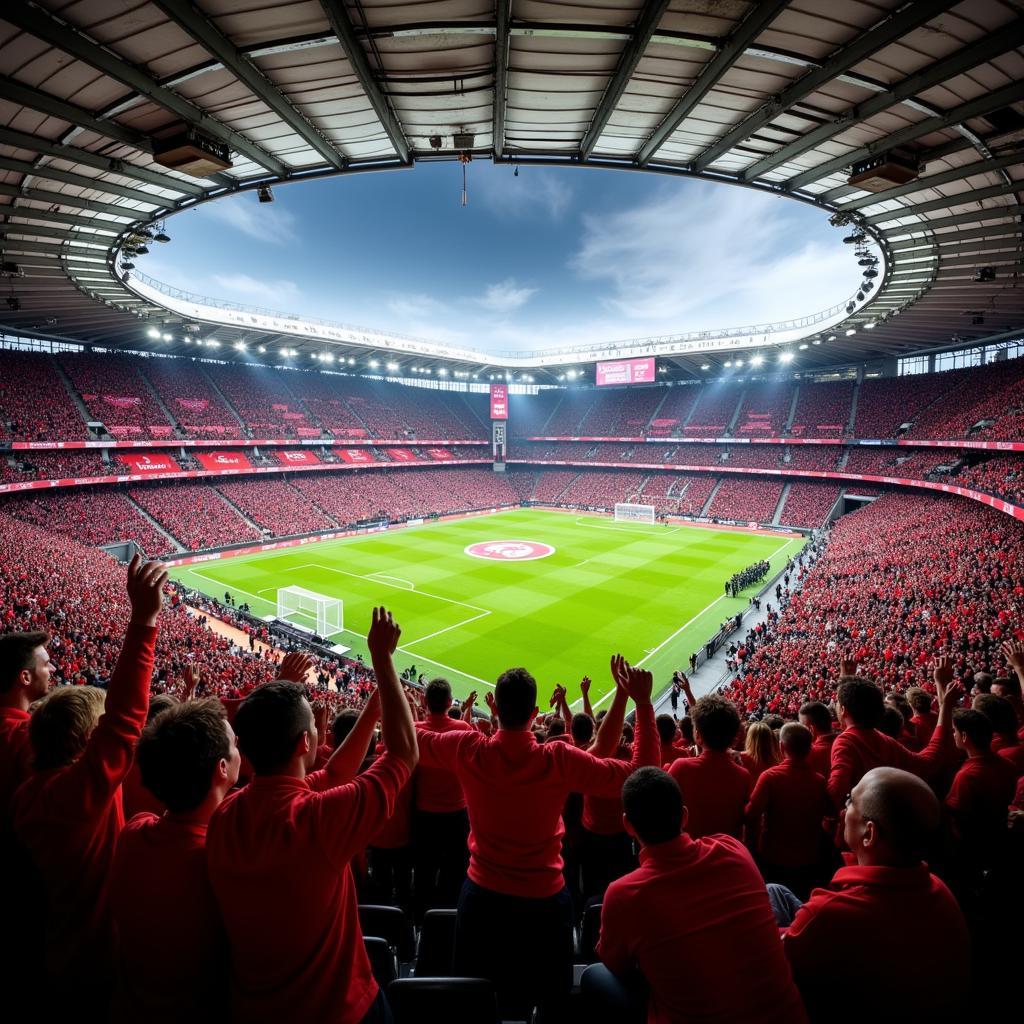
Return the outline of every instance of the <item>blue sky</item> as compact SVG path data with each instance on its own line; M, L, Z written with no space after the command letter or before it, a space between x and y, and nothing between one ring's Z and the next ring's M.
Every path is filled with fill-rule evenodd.
M851 250L819 211L785 199L730 186L637 173L584 169L522 167L516 178L511 167L480 161L469 165L469 204L461 208L461 168L455 163L425 164L411 170L361 174L277 187L274 204L259 204L254 193L218 200L172 218L167 227L173 241L139 260L139 269L164 282L215 297L478 348L520 350L736 326L811 313L849 297L860 278Z

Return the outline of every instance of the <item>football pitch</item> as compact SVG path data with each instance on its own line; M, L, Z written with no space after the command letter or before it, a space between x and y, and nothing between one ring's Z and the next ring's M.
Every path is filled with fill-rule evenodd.
M344 631L331 638L367 658L365 639L372 606L382 604L392 610L403 631L396 659L399 670L415 664L417 672L448 677L457 697L475 689L482 696L506 667L524 665L537 677L543 708L555 683L567 685L570 702L577 701L581 676L592 677L591 701L597 708L610 697L609 657L616 652L654 672L656 691L665 689L675 668L685 668L690 654L712 636L726 617L746 606L753 588L737 599L724 596L724 580L755 561L770 558L774 572L802 548L802 537L765 535L672 524L616 523L608 518L530 509L514 510L317 543L173 569L170 574L187 586L222 600L225 590L259 616L275 614L277 588L296 585L344 601ZM298 618L301 624L314 627L316 619Z

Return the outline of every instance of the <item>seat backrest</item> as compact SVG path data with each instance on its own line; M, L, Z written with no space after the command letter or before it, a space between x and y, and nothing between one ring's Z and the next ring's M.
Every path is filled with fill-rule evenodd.
M410 962L415 955L415 939L411 921L399 907L367 904L358 906L359 919L364 936L375 936L386 939L396 952L399 960L405 963Z
M496 995L490 982L484 979L466 978L432 978L419 977L400 979L391 983L387 989L387 998L396 1024L422 1024L427 1021L443 1024L499 1024Z
M579 959L583 963L595 963L598 959L596 947L600 933L600 925L602 905L599 901L586 906L582 916L580 928Z
M433 909L427 911L424 916L418 946L415 972L418 976L447 977L453 973L453 961L455 937L456 909Z
M370 962L373 975L379 986L384 988L398 977L398 966L394 950L386 939L374 936L364 936L364 942Z

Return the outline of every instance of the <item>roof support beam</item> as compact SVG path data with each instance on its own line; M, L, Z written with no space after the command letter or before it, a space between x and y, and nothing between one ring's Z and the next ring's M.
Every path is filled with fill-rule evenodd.
M884 233L888 239L949 227L958 227L965 224L974 224L1011 217L1018 218L1024 215L1024 204L1008 204L926 221L916 225L886 229Z
M87 200L77 196L39 189L31 189L0 183L0 196L11 196L58 206L104 213L131 221L143 219L149 216L143 212L93 200ZM128 225L115 223L114 227L121 229Z
M969 177L995 171L1018 164L1024 164L1024 150L1019 150L998 157L982 160L970 165L964 165L936 174L918 178L906 184L889 189L883 192L871 193L841 205L839 209L843 212L867 208L937 186L963 181Z
M646 166L657 151L674 132L690 113L731 68L753 41L788 4L788 0L766 0L753 5L747 16L717 53L703 68L694 82L680 98L640 149L636 158L639 166Z
M203 195L206 190L202 187L166 174L140 167L90 151L0 126L0 144L11 146L79 164L156 186L160 188L194 196Z
M116 235L122 229L122 225L97 218L88 218L66 213L52 213L46 210L26 206L0 205L0 216L5 217L7 224L24 224L28 228L28 223L36 221L77 226L93 229L98 233Z
M341 170L347 162L326 139L319 130L297 111L273 83L268 80L249 59L242 55L229 39L192 4L181 0L155 0L156 4L181 28L222 64L301 138L333 167Z
M657 27L671 0L647 0L630 37L620 56L616 69L606 88L580 146L580 157L584 160L588 159L624 93Z
M366 96L374 110L395 151L403 163L410 163L411 150L402 128L375 76L360 40L357 35L343 0L321 0L321 4L333 29L337 36Z
M0 223L0 238L8 238L14 235L64 240L71 244L95 245L104 251L110 246L112 240L108 237L89 234L75 229L62 230L57 228L23 224L15 222Z
M899 210L888 211L867 217L865 221L869 226L896 221L907 217L974 203L1010 193L1024 192L1024 181L1001 184L944 197L939 199L906 207ZM926 221L921 228L904 226L899 230L919 230L926 226Z
M785 182L782 187L790 191L799 189L814 181L819 180L856 162L900 146L937 131L945 129L998 109L1024 98L1024 84L1016 82L955 107L944 113L929 117L888 135L881 139L803 172ZM967 148L958 144L956 149Z
M135 91L185 121L233 148L250 160L281 177L287 177L290 171L286 165L232 129L211 117L198 107L160 84L110 49L100 45L61 19L32 4L23 2L4 5L4 20L75 57Z
M875 95L753 164L740 173L740 180L749 181L762 176L776 167L787 162L895 104L923 92L1024 43L1024 19L1019 19L997 32L982 36L980 40L896 83L887 91ZM887 138L886 145L891 145Z
M492 126L492 150L495 157L500 158L503 154L505 142L505 114L507 98L508 66L510 43L510 28L511 0L495 0L495 21L496 27L494 57L494 72Z
M1001 226L985 227L963 231L958 231L890 245L891 252L936 251L940 252L951 244L959 244L972 239L992 239L1004 237L1024 237L1024 226L1008 224Z
M124 186L113 184L102 178L95 178L61 170L45 164L39 165L0 156L0 169L9 170L33 177L60 182L109 194L118 196L156 208L169 208L175 204L159 196ZM132 211L144 216L148 211Z
M821 67L810 72L794 82L770 102L766 103L697 157L691 167L696 171L702 171L802 99L873 54L955 5L958 0L918 0L907 4L886 18L872 30L860 34L833 54Z

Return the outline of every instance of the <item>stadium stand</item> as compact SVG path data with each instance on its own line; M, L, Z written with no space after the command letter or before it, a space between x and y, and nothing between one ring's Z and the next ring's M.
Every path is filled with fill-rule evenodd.
M778 520L782 525L815 528L821 527L840 496L840 488L834 484L794 482L791 485Z
M778 437L782 435L792 402L795 386L791 384L751 384L744 389L739 417L734 434L741 437Z
M860 387L853 436L867 439L896 437L903 425L914 421L934 402L944 396L950 389L950 374L918 374L908 376L864 380Z
M82 440L88 435L85 423L51 357L43 354L3 351L0 355L0 440L13 439L30 441L53 440Z
M851 381L801 386L789 434L798 437L837 437L845 435L852 411L852 406L855 384Z
M225 501L214 487L201 484L176 483L131 488L128 493L132 500L156 520L187 549L198 550L223 546L261 538L261 533L244 520L240 514ZM274 493L267 493L268 500L274 497Z
M211 364L204 369L216 387L238 412L251 437L286 438L321 435L321 431L299 399L295 397L289 386L290 373L261 367L232 365L226 366Z
M20 450L6 457L0 456L0 481L15 481L39 479L55 479L103 475L118 472L105 462L98 451L28 451Z
M288 482L283 480L268 480L263 478L218 484L218 491L245 515L264 529L277 536L293 535L333 529L338 524Z
M200 366L184 359L153 359L146 362L142 371L179 425L180 435L186 437L238 438L242 434L237 418L211 386Z
M956 476L956 481L959 485L978 489L1008 500L1017 505L1024 505L1024 464L1020 459L1008 457L992 459L964 469Z
M714 518L765 523L771 522L779 502L784 484L774 479L754 479L725 477L722 481L706 514Z

